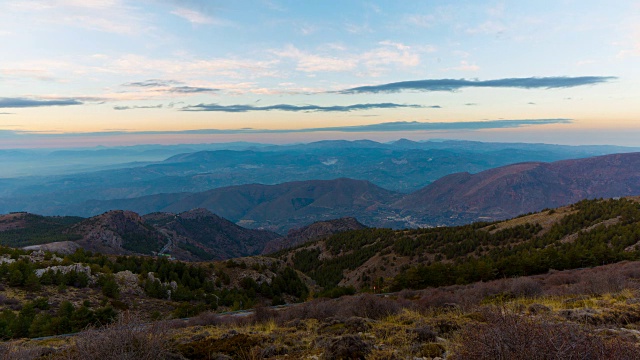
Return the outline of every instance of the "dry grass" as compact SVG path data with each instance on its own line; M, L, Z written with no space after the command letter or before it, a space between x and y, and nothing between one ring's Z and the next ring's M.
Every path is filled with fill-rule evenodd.
M169 336L169 330L165 322L154 322L146 325L137 314L123 313L116 323L101 328L84 331L77 336L73 350L68 353L68 359L79 359L123 360L127 359L146 360L156 360L167 359L171 354L172 343Z
M34 341L27 343L11 343L2 353L5 358L35 358L49 352L52 359L102 358L107 359L161 359L176 355L192 359L272 359L319 359L336 358L399 359L445 356L449 359L592 359L622 359L639 358L640 322L640 292L637 281L640 271L640 263L628 262L598 268L551 273L528 278L508 279L469 285L405 292L389 298L364 294L331 300L321 299L277 311L261 306L254 315L234 316L220 316L207 312L187 321L163 322L142 326L139 318L125 319L109 327L84 332L71 341L57 344Z

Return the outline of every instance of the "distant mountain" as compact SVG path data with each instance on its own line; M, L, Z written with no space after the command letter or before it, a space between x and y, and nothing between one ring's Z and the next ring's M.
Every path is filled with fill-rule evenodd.
M75 214L90 211L102 211L112 208L133 209L144 213L153 211L180 212L195 208L205 208L243 226L254 228L267 228L281 233L318 221L350 216L355 217L368 226L399 228L463 224L481 220L490 221L503 219L534 211L565 205L584 199L640 195L640 153L628 153L547 163L535 162L514 164L473 174L467 172L448 175L417 191L406 195L383 189L367 181L347 179L304 181L269 185L252 184L222 188L194 194L166 194L104 202L92 201L71 209Z
M352 217L343 218L316 222L304 227L289 230L286 237L273 240L266 244L262 253L267 254L275 252L287 248L291 248L304 243L315 240L345 231L365 229L367 227Z
M178 212L196 208L205 208L243 226L268 228L280 232L316 221L348 216L354 213L364 214L368 219L380 215L380 206L400 198L399 194L376 186L368 181L347 179L342 178L334 180L320 180L292 182L275 185L253 184L216 189L186 197L166 207L161 211Z
M220 217L205 209L195 209L180 214L164 213L154 213L142 217L146 222L178 239L183 240L176 243L177 247L195 253L201 257L219 260L260 254L268 242L281 237L279 234L270 231L245 229L225 219Z
M306 144L275 146L260 146L253 144L228 144L217 147L213 144L166 147L149 146L49 152L17 151L0 155L4 170L0 177L16 173L6 167L18 166L37 176L0 179L0 212L25 211L47 215L73 215L92 216L102 212L96 211L73 212L77 206L87 201L136 198L151 195L200 192L222 187L250 184L279 184L285 182L334 179L343 177L369 181L382 188L405 193L416 191L444 176L460 172L476 173L496 167L522 162L544 162L587 157L617 152L638 151L633 148L602 146L565 146L541 144L487 143L464 141L437 141L417 142L403 139L389 144L360 139L360 141L324 141ZM43 176L57 171L62 170L66 175ZM95 171L97 165L104 170ZM33 167L42 171L34 173ZM146 213L149 209L138 209Z
M583 199L606 198L636 195L640 194L640 153L627 153L549 163L522 163L484 171L476 174L460 173L447 176L420 190L404 197L391 206L406 213L419 214L425 218L438 218L445 224L459 224L479 220L495 220L508 218L521 214L566 205Z

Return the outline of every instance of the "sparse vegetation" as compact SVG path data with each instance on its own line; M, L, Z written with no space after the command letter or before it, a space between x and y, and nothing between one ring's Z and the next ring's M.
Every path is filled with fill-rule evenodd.
M7 357L36 358L44 354L52 359L93 358L173 358L252 359L256 358L375 359L403 358L494 359L564 358L631 359L640 356L638 329L640 322L640 264L635 240L639 238L640 205L624 199L612 201L585 201L553 214L553 223L526 223L526 216L511 225L480 223L457 228L408 230L366 229L345 233L269 257L245 258L212 263L188 263L160 258L133 256L109 256L82 250L63 257L0 247L0 284L4 290L0 300L0 337L6 341L2 350ZM70 340L36 340L22 344L17 338L34 338L78 331ZM378 289L405 289L393 294L369 294L367 284L375 284ZM346 285L344 280L352 272L358 272L364 286ZM215 312L256 308L254 314L220 315ZM377 275L376 271L396 271L395 279ZM292 304L303 303L275 310L266 305ZM419 253L410 255L409 246L415 246ZM421 264L410 266L411 256ZM604 261L610 265L588 268Z

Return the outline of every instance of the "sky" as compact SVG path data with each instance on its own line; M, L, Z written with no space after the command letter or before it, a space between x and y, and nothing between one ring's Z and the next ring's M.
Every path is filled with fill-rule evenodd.
M57 147L245 141L272 143L306 142L323 139L369 139L378 141L443 139L570 144L607 144L640 146L640 3L636 1L424 1L134 0L0 0L0 148Z

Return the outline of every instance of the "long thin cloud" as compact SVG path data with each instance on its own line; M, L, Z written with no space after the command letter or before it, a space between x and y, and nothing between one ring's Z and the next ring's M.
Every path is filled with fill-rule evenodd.
M157 105L145 106L113 106L114 110L123 110L142 109L159 109L163 108L163 105L161 104Z
M535 126L553 124L564 124L571 123L572 119L560 118L554 119L537 119L503 120L474 121L466 122L407 122L403 121L353 126L321 127L317 128L289 129L255 129L251 128L237 129L204 129L180 131L138 131L134 132L120 131L111 131L87 133L72 133L54 134L6 130L0 130L0 137L18 136L55 137L89 137L131 135L183 135L187 134L194 135L227 134L269 134L292 133L335 132L345 132L349 133L368 132L424 131L465 130L478 130L493 129L516 128L526 126Z
M132 87L167 87L182 84L182 82L174 80L151 79L143 81L137 82L131 82L123 84L121 86Z
M125 87L146 88L151 88L155 91L174 93L190 94L193 93L218 92L220 89L211 88L207 87L201 87L187 86L182 82L175 80L150 79L145 81L135 82L130 82L121 85ZM153 89L155 88L161 88L159 89Z
M42 100L36 99L18 98L0 98L0 108L25 108L36 107L55 106L59 106L80 105L84 103L80 101L75 99Z
M565 88L604 83L618 78L610 76L605 77L601 76L584 76L582 77L540 77L518 78L509 78L489 80L447 79L439 79L408 81L390 83L378 85L356 87L340 91L338 93L346 94L365 93L391 93L405 91L455 91L464 88L476 87L477 88L509 88L532 89L544 89Z
M410 108L441 108L437 105L431 106L425 106L413 104L380 103L364 104L358 104L343 106L331 106L303 105L299 106L295 105L282 104L266 106L238 105L221 105L215 104L202 104L187 106L181 109L183 111L201 111L224 112L238 113L242 112L259 111L277 111L300 112L346 112L362 110L379 109Z

